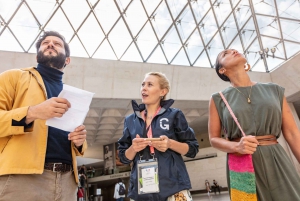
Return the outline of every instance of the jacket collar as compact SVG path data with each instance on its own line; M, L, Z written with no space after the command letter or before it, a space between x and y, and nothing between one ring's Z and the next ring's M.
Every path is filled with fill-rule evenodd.
M142 118L140 114L140 112L144 111L146 109L145 104L142 104L138 105L138 103L134 100L132 100L132 107L134 111L135 114L140 118ZM165 100L160 102L161 109L157 115L159 115L166 111L174 102L174 100L172 99L168 99L170 100Z

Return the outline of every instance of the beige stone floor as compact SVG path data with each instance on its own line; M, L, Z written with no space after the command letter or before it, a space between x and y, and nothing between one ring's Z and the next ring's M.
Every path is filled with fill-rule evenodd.
M216 193L218 194L215 195L214 193L210 193L210 195L206 194L207 193L203 194L193 194L193 201L230 201L229 195L228 191L222 191L221 194Z

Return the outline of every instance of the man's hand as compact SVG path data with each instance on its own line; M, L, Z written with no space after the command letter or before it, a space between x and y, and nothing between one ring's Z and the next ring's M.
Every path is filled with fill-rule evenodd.
M68 134L68 139L74 143L77 147L79 147L83 144L86 139L86 135L87 131L85 130L85 126L83 125L79 126L75 129L76 130Z
M62 117L71 105L67 99L55 97L53 97L39 104L34 106L30 106L27 113L26 118L26 124L28 124L32 122L37 119L47 120L48 119L55 117Z

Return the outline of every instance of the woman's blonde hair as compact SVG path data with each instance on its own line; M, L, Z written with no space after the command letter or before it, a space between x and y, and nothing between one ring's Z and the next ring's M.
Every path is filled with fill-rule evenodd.
M152 75L157 77L159 81L160 88L163 89L167 89L167 93L162 97L162 100L165 100L166 99L166 95L169 93L170 89L170 85L169 81L166 76L166 75L160 72L150 72L146 74L145 77L149 75Z

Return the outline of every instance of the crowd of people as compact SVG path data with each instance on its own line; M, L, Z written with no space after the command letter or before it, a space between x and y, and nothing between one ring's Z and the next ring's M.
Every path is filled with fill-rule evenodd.
M79 125L71 133L46 125L46 120L63 116L72 106L67 99L57 97L63 87L63 70L71 62L69 45L61 34L53 31L46 31L36 42L37 57L36 55L37 66L28 68L8 70L0 74L0 117L1 121L0 132L0 161L6 161L0 163L0 200L61 200L76 200L76 191L81 196L85 192L79 193L86 185L86 179L95 175L94 169L81 167L77 173L76 156L82 156L87 147L85 125ZM208 125L210 142L213 147L227 153L248 154L252 155L256 178L256 188L257 200L262 201L300 200L300 178L286 153L276 139L283 135L299 163L300 163L300 133L290 109L284 94L284 88L274 83L261 83L251 80L247 72L250 68L245 57L233 48L221 51L217 58L215 68L217 75L224 81L229 82L231 86L218 93L213 93L209 105L209 120ZM125 118L123 135L118 141L118 151L120 163L132 165L127 196L134 200L161 200L174 201L180 197L184 200L191 201L191 182L182 156L194 158L200 149L194 131L189 125L182 111L172 107L174 100L166 98L171 88L170 83L165 74L158 72L148 72L141 83L140 94L142 104L132 101L133 113ZM243 136L240 128L234 121L231 111L225 106L225 99L230 105L247 136ZM111 171L112 150L106 148L105 157L107 168ZM123 182L119 180L115 187L115 192L123 192ZM215 191L220 191L220 187L215 180L213 184ZM124 196L119 194L114 199L122 200ZM223 131L226 135L226 139L221 137ZM207 180L206 187L210 186ZM5 187L9 182L9 188ZM37 185L40 190L36 190Z

